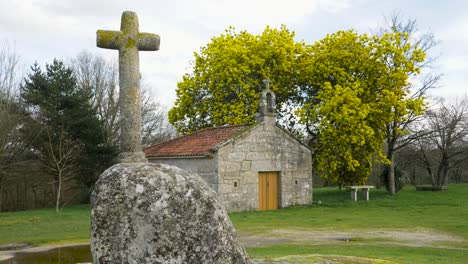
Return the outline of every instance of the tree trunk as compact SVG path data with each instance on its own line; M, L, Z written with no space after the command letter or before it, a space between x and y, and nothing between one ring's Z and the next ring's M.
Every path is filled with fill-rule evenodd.
M20 183L18 182L17 181L15 185L16 189L16 198L14 208L17 210L24 210L24 208L21 208L20 205L21 201L19 200L21 200L20 196L21 192L20 187Z
M37 201L37 191L34 185L32 185L30 186L31 190L31 191L33 195L33 201L31 202L32 206L33 210L34 209L38 208Z
M57 214L60 210L61 191L62 185L62 178L61 171L59 171L58 176L58 184L56 200L56 212Z
M416 168L413 164L412 170L411 183L414 187L417 183L416 182L417 177L416 174Z
M30 209L30 203L29 203L27 187L28 187L27 185L27 181L26 177L23 177L23 185L24 201L23 199L24 205L24 209L26 210Z
M442 179L440 183L440 186L447 185L448 183L449 166L450 166L449 162L447 159L446 165L444 167L443 171L443 175Z
M389 143L388 146L387 158L390 162L390 164L386 165L387 169L386 168L385 182L387 191L392 195L396 193L395 182L395 175L394 156L394 152L393 148Z
M436 185L438 187L442 186L444 184L445 178L446 177L448 173L449 161L448 154L444 151L441 158L437 172Z
M3 202L2 204L3 198L3 187L2 180L2 176L0 176L0 212L4 211L3 210Z
M437 186L436 178L435 177L434 172L433 174L431 170L428 170L429 175L431 178L432 182L432 186Z
M388 171L388 180L389 190L390 194L394 195L396 193L395 182L395 168L393 158L393 153L392 155L389 166Z

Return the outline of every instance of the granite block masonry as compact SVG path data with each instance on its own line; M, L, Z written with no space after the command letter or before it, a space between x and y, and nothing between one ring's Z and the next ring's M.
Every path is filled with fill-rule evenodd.
M131 264L152 263L213 263L222 264L251 263L241 244L224 208L218 200L215 192L199 176L169 165L146 163L121 163L110 168L103 173L96 184L95 190L92 195L91 229L92 233L91 241L94 263L127 263Z

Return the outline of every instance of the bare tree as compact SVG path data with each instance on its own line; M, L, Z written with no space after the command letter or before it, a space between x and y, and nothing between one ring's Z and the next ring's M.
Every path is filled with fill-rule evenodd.
M154 99L148 91L148 89L143 86L142 93L142 146L148 146L166 141L172 138L176 135L176 131L168 121L167 116L167 111L156 101Z
M104 136L107 143L113 145L118 145L119 132L118 121L118 71L116 63L110 63L101 57L95 56L88 52L83 51L71 62L73 70L78 82L79 88L87 91L90 96L90 102L95 111L98 118L101 122Z
M426 119L423 125L423 129L427 132L425 136L417 139L416 144L419 150L418 160L425 169L431 178L433 186L441 186L447 183L450 170L457 167L460 164L468 160L468 97L462 99L458 99L451 104L441 101L437 109L428 111Z
M387 123L385 132L386 138L386 148L387 150L386 157L390 162L384 171L383 178L388 191L393 194L397 191L395 187L395 170L394 157L395 153L420 137L424 135L412 129L412 124L420 120L422 116L419 111L416 111L409 106L407 113L400 113L397 108L392 109L394 118L392 122ZM404 20L399 13L393 13L387 21L387 25L379 29L377 34L383 34L389 32L395 33L399 32L406 33L408 38L402 37L400 44L402 46L411 45L405 54L410 59L415 49L420 49L427 54L432 49L438 44L434 36L431 32L421 33L418 29L416 20ZM412 80L409 86L401 88L408 93L408 99L417 100L423 99L430 89L436 87L442 75L431 71L431 67L437 58L428 56L426 60L414 66L421 68L428 73L422 74L420 78Z
M41 158L43 162L55 179L54 183L56 192L56 197L55 208L57 213L63 208L64 204L62 200L63 189L64 183L69 181L74 178L77 172L79 171L78 158L81 152L81 145L76 142L71 141L63 128L58 134L58 138L52 135L57 135L57 130L54 134L47 128L48 143L47 146L47 150Z
M15 147L20 143L17 139L18 133L16 133L21 122L21 109L19 104L17 95L19 87L18 64L19 58L15 51L10 49L8 43L5 43L0 49L0 157L11 161L17 152Z
M24 113L18 100L18 91L21 78L18 68L19 58L15 50L11 48L7 42L4 42L0 48L0 211L2 207L1 196L5 187L4 180L9 167L14 164L25 150L25 146L21 139L20 131L21 125L26 120Z
M11 48L8 42L4 42L0 48L0 92L3 98L11 99L16 97L18 92L19 84L21 79L21 75L19 73L18 65L19 61L19 57L15 50Z
M88 52L83 51L71 62L80 87L88 91L90 95L90 99L98 117L101 121L103 131L106 136L106 142L113 145L118 145L119 135L119 127L118 123L119 119L118 104L118 73L116 63L110 63L101 57L95 56ZM144 146L154 144L169 139L175 135L175 131L167 120L167 112L155 99L149 91L148 85L143 85L142 94L142 141Z

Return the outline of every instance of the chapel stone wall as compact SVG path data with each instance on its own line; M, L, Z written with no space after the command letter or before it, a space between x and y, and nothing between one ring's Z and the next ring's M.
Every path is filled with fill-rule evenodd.
M217 162L216 156L212 157L202 157L180 158L173 158L175 157L167 158L150 158L150 162L157 163L165 164L178 167L186 171L192 172L197 174L206 181L211 188L216 192L218 191Z
M262 123L256 126L249 132L242 135L218 150L218 173L219 179L218 192L223 203L228 211L253 210L258 209L258 172L279 172L280 178L279 195L280 199L279 203L280 207L286 207L291 205L308 204L312 203L312 168L311 151L293 138L287 133L275 125L274 119L267 119Z

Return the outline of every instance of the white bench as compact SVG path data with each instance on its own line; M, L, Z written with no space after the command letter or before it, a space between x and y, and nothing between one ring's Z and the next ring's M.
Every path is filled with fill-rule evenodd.
M374 186L350 186L348 187L351 191L351 199L355 201L357 201L357 191L359 190L363 190L364 194L364 196L367 202L369 199L369 189L374 188Z

